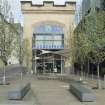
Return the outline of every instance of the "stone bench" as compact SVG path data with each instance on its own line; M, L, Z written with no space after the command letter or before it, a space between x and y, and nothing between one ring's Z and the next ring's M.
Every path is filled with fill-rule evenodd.
M70 85L70 91L82 102L92 102L96 100L96 96L95 95L92 91L91 89L86 88L86 87L79 83L74 83Z
M19 84L13 87L13 89L8 92L8 99L11 100L22 100L22 99L30 89L31 88L30 83L22 83L24 84Z

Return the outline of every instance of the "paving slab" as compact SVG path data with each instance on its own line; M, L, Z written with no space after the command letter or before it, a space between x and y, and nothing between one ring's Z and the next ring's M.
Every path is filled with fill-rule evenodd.
M31 86L32 88L29 92L24 98L22 101L8 101L6 94L7 93L9 88L11 88L12 84L8 86L2 86L1 84L0 89L0 105L105 105L105 89L97 90L98 89L94 90L93 90L96 95L96 101L94 102L80 102L69 90L69 86L71 82L72 81L68 82L65 82L57 80L39 80L34 76L27 76L22 80L26 81L31 82ZM94 80L93 82L91 81L89 82L88 80L88 87L92 88L91 85L92 87L91 83L93 84ZM18 82L21 80L14 80L13 84Z
M84 105L79 101L78 100L74 95L72 95L69 91L69 84L55 80L49 80L51 81L47 80L33 80L32 83L32 88L34 92L34 95L35 93L40 104L41 105Z

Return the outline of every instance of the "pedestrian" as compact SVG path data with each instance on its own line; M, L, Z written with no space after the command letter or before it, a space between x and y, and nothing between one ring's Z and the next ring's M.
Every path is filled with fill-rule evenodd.
M31 70L31 74L33 74L33 70Z
M57 67L54 68L54 73L57 73Z

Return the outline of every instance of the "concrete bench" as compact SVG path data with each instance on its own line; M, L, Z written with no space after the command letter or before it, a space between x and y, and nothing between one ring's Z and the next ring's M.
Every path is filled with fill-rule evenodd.
M92 102L96 100L96 96L95 95L92 91L91 89L86 88L86 87L79 83L74 83L70 85L70 91L82 102Z
M8 92L8 99L11 100L22 100L22 99L30 89L31 88L30 83L22 83L24 84L19 84L13 87L13 89Z

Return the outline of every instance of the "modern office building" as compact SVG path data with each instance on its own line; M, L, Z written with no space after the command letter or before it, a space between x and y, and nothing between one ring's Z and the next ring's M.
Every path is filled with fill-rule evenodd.
M23 38L28 40L29 43L27 47L29 49L25 52L29 52L29 61L30 65L35 73L55 73L53 72L59 73L70 72L70 68L74 67L73 66L72 61L72 55L70 51L71 47L71 43L72 35L74 27L74 23L73 25L75 14L75 10L76 2L65 2L65 4L63 5L55 5L53 1L44 1L43 4L33 4L32 1L21 1L21 8L23 13L24 19L24 25L23 32L24 30Z
M103 8L105 11L105 0L103 0Z
M88 13L94 9L103 9L103 4L104 0L83 0L82 3L82 16L84 16L88 14Z
M77 0L76 2L76 6L75 19L75 24L78 25L82 17L82 0Z

